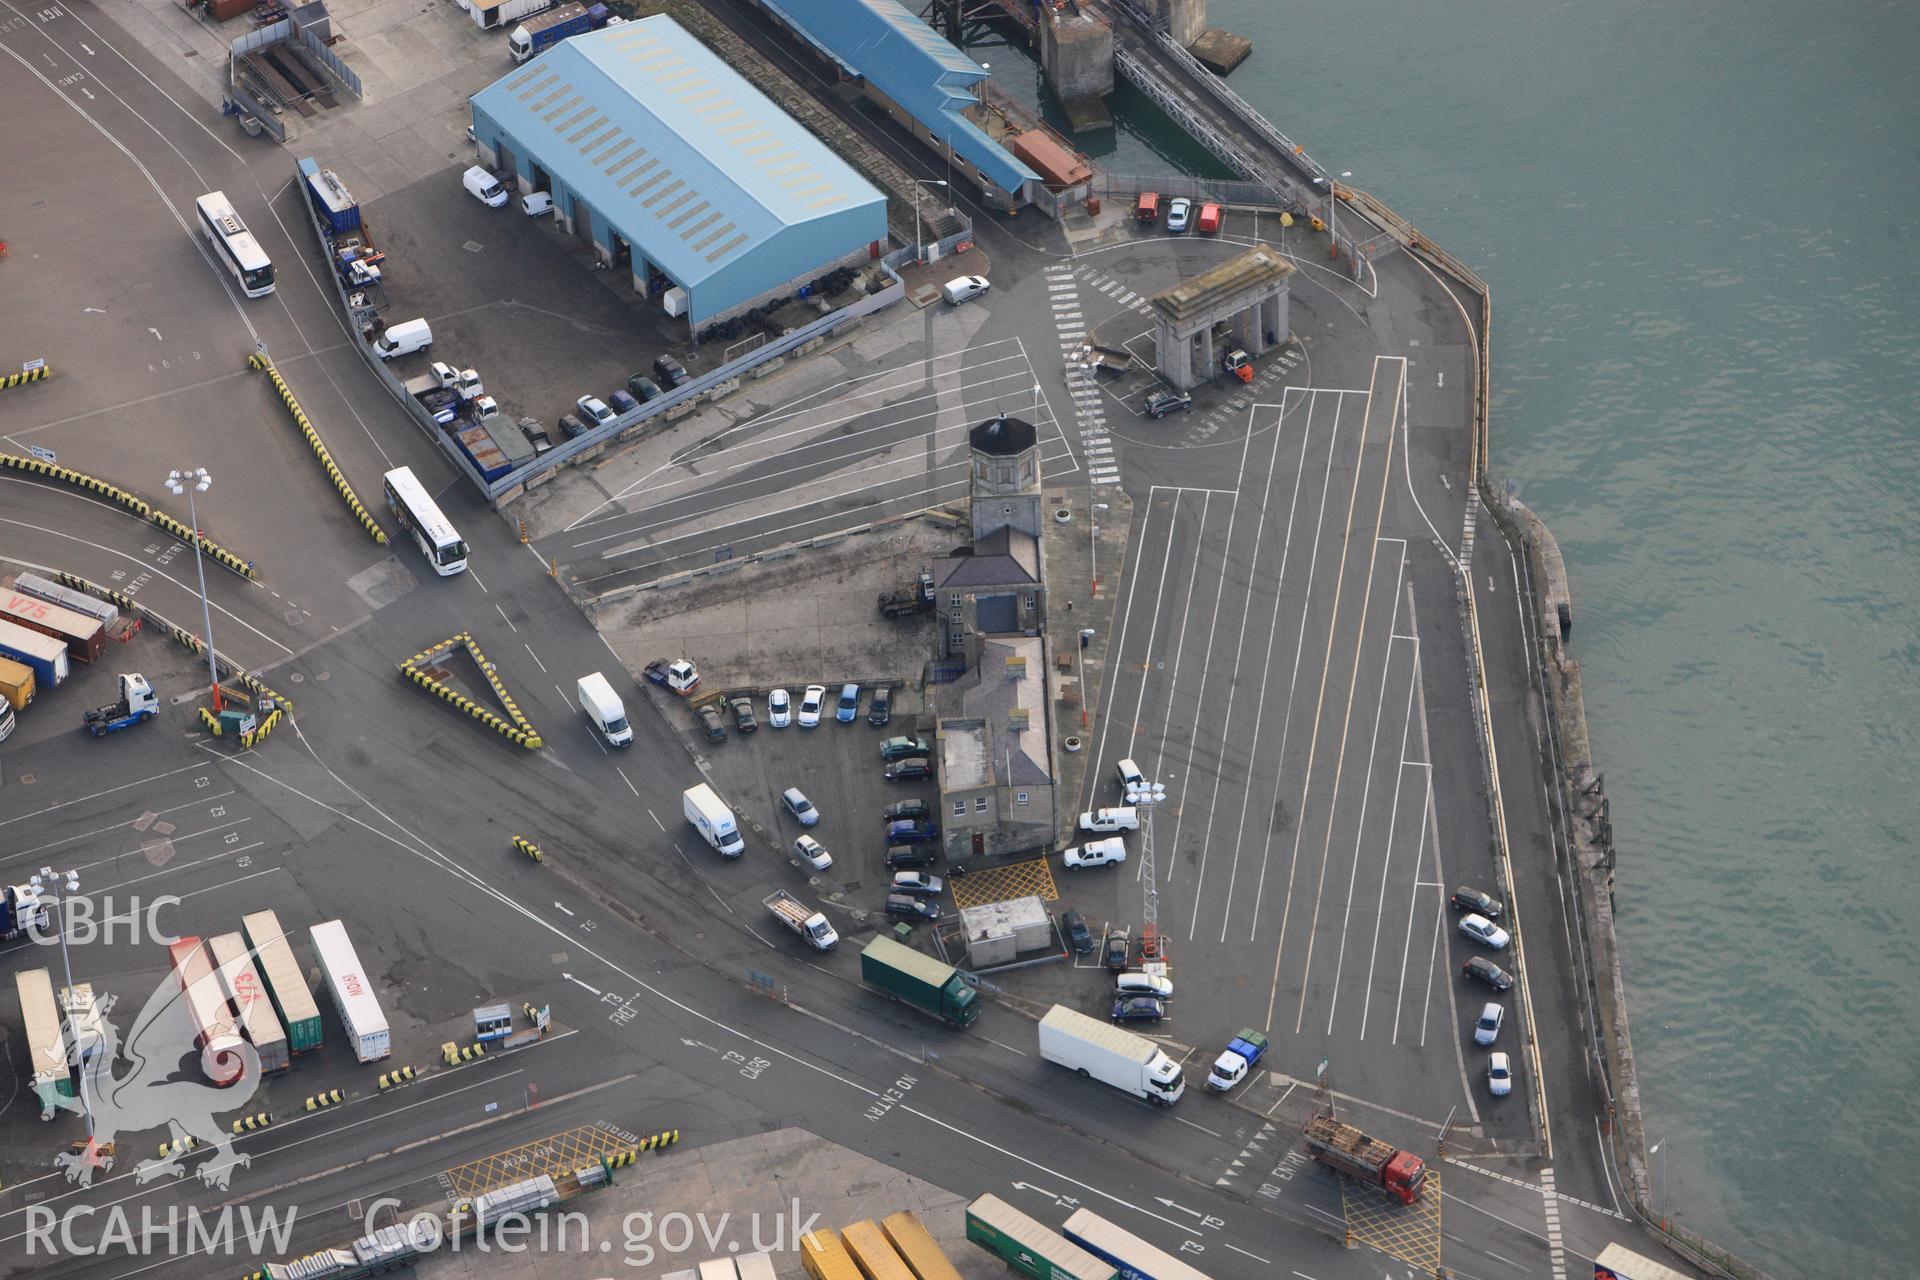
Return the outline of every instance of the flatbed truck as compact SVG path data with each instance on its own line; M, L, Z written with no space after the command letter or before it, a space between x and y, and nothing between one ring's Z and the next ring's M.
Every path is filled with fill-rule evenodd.
M1338 1173L1378 1186L1405 1204L1411 1205L1419 1200L1426 1171L1424 1163L1418 1156L1371 1137L1355 1126L1337 1121L1331 1114L1321 1114L1309 1119L1303 1131L1306 1152L1316 1161Z
M832 950L839 941L837 933L821 912L811 910L786 890L777 890L763 900L763 904L783 924L797 934L813 948L823 952Z

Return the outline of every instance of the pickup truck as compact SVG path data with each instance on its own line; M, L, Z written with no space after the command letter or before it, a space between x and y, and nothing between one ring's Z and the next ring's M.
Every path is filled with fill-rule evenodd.
M791 894L784 890L777 890L762 901L775 917L815 949L823 952L832 950L839 941L837 933L821 912L810 910Z
M1250 1028L1243 1028L1231 1038L1226 1048L1216 1060L1206 1082L1209 1089L1226 1093L1248 1078L1251 1069L1265 1054L1269 1046L1268 1038L1262 1033Z

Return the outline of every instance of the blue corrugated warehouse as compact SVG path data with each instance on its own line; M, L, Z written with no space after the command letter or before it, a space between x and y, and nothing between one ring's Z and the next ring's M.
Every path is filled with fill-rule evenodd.
M862 264L886 249L886 199L842 160L670 18L657 16L564 40L471 98L475 141L496 167L518 173L522 191L551 191L557 215L610 266L630 267L637 291L661 295L670 312L680 303L695 328L787 292L837 266Z
M974 88L990 74L898 0L754 0L850 75L862 79L868 92L922 139L951 154L954 161L978 185L989 202L1008 208L1028 202L1041 179L1036 171L982 129L968 113L980 105Z

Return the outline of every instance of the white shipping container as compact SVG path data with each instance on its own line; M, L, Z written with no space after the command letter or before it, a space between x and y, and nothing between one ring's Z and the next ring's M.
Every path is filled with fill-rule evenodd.
M326 978L328 989L360 1062L368 1063L388 1057L391 1049L389 1025L342 923L336 919L312 926L309 931L316 960Z
M209 938L208 946L223 986L247 1039L253 1043L259 1056L263 1075L289 1069L290 1057L287 1038L241 934L237 931Z

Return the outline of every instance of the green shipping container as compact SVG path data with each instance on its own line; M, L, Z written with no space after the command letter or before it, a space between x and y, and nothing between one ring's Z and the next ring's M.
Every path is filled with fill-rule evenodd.
M323 1037L320 1013L274 912L265 910L243 916L243 928L248 946L255 956L258 968L286 1034L291 1053L296 1055L321 1047Z
M1036 1280L1117 1280L1117 1269L992 1195L983 1195L967 1207L966 1238L996 1254L1015 1271Z
M954 968L884 936L875 936L861 952L861 979L874 989L961 1029L972 1025L979 1013L978 994Z

